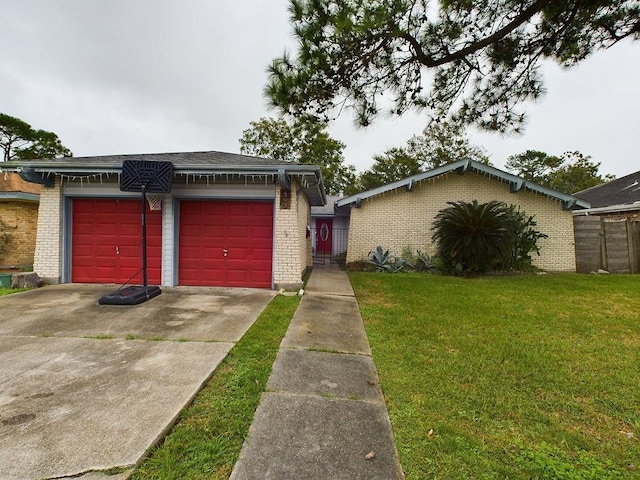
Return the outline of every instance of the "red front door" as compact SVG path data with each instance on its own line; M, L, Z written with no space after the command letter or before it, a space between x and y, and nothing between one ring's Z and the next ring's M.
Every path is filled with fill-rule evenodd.
M180 202L179 267L179 284L195 286L222 286L271 288L272 278L273 220L273 202L184 200Z
M72 228L71 281L78 283L133 283L142 284L142 273L135 274L142 268L142 247L141 200L105 199L72 199ZM148 284L159 284L161 279L162 217L161 211L150 211L147 204L147 238Z
M332 219L317 219L316 222L317 233L316 231L317 239L317 252L331 254L332 250Z

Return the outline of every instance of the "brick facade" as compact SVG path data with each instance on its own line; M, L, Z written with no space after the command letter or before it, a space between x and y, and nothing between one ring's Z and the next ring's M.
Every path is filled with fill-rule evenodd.
M35 248L38 217L38 202L14 201L4 201L0 203L0 220L6 224L10 238L9 242L4 249L0 250L0 266L7 268L12 267L27 267L33 265Z
M28 267L33 265L36 240L38 209L37 197L40 193L41 186L24 181L15 173L3 172L0 176L0 219L6 225L9 236L9 241L0 252L0 267L4 268L19 267Z
M347 262L362 261L378 244L399 256L406 246L434 255L435 247L431 241L433 221L438 211L446 207L448 201L468 201L477 200L482 203L497 200L518 206L529 215L534 215L537 222L537 229L550 237L537 242L541 249L540 256L533 255L533 263L540 268L551 271L575 271L574 233L571 211L564 211L560 201L523 189L510 194L509 183L469 171L463 175L453 172L436 177L424 180L413 187L411 191L401 188L362 201L361 208L352 208L348 246Z

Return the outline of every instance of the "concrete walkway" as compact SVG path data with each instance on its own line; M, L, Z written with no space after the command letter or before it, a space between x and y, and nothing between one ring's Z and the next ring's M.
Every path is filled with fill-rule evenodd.
M387 412L358 306L346 274L337 268L316 266L307 285L307 290L291 322L274 365L272 373L239 458L231 475L232 480L295 479L318 480L347 479L351 480L404 479L398 460Z

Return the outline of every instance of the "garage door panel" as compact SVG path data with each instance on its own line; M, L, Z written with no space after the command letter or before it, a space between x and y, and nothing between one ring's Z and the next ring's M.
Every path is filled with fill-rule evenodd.
M253 258L256 260L260 260L271 261L272 255L271 249L264 248L260 249L261 248L256 248L254 249L253 250Z
M94 283L124 283L142 266L141 223L141 204L140 200L116 199L72 199L71 277L71 282ZM161 270L162 218L161 211L150 211L147 205L147 238L148 278L150 283L160 283ZM131 282L142 282L142 273Z
M180 205L180 213L179 266L178 270L179 284L184 285L271 287L272 263L273 202L183 200ZM253 275L256 270L261 271L260 275ZM223 250L227 250L227 256L223 255ZM194 234L197 226L198 236ZM194 261L198 268L194 268Z

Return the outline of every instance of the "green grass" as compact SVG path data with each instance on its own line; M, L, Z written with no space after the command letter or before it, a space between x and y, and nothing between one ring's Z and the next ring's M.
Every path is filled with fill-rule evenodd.
M30 289L28 288L20 288L16 289L0 287L0 296L10 295L11 294L26 291Z
M351 273L350 277L358 300L390 414L398 451L408 479L597 479L640 478L640 276L609 276L565 275L492 277L473 279L414 274Z
M237 459L267 381L281 341L292 318L299 301L299 297L276 296L269 304L258 319L218 367L210 380L197 396L192 405L183 412L179 421L164 441L134 473L132 479L224 479L228 478Z

